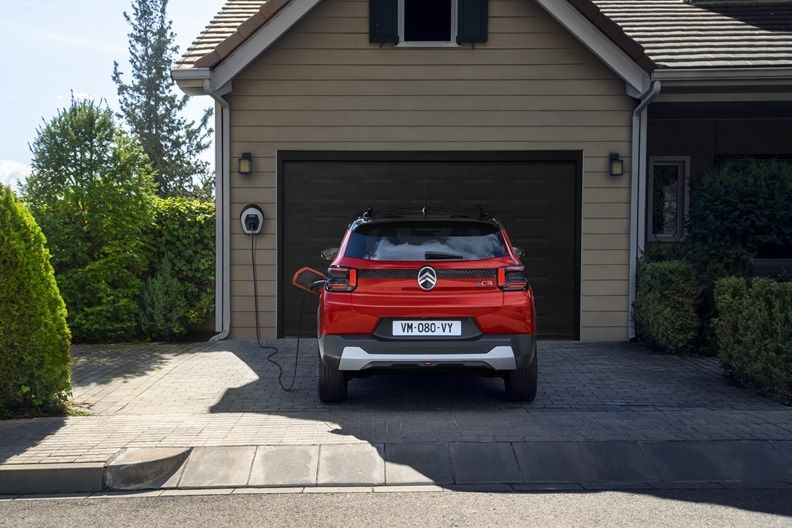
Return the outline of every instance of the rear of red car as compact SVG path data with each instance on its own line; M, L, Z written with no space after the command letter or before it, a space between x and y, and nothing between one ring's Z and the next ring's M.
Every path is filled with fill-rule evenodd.
M465 368L502 376L506 379L507 393L513 400L531 400L536 392L535 318L533 296L517 254L502 226L494 219L450 216L442 217L361 217L350 226L329 269L329 276L321 295L319 314L319 388L322 401L338 401L345 396L347 379L366 372L397 368Z

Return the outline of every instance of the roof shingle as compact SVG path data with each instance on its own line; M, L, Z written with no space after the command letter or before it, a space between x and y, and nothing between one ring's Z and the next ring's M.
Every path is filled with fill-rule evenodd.
M751 67L756 66L792 66L792 3L767 2L708 2L695 5L681 0L591 0L603 14L619 25L627 36L642 46L646 53L659 68Z
M188 49L175 63L175 68L210 68L214 67L263 25L290 0L226 0L225 4L200 34L196 38Z

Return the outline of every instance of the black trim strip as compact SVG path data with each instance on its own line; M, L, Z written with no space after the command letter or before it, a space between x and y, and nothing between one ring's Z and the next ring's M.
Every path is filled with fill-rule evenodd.
M358 279L417 279L419 268L414 269L358 269ZM438 278L454 279L471 278L493 278L497 277L497 269L491 268L489 269L448 269L436 270Z

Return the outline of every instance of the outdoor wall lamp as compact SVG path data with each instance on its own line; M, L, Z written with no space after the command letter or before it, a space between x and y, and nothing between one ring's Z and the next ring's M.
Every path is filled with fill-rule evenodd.
M612 177L622 176L624 173L624 162L620 157L618 153L611 153L609 160L609 172Z
M242 154L238 161L238 171L240 175L247 176L253 173L252 161L252 154L248 152Z

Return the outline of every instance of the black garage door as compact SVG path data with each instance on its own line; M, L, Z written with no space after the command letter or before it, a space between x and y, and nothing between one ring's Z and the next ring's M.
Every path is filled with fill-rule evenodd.
M301 292L289 284L292 274L303 265L325 271L328 263L320 259L319 252L325 248L338 246L345 229L355 214L366 209L420 208L424 201L424 181L428 179L428 203L430 207L470 208L482 207L504 223L514 243L525 249L524 263L536 296L538 334L543 338L577 339L579 335L579 289L581 154L576 152L394 153L281 152L279 162L279 336L298 335L298 320ZM315 300L306 301L302 335L315 335Z

